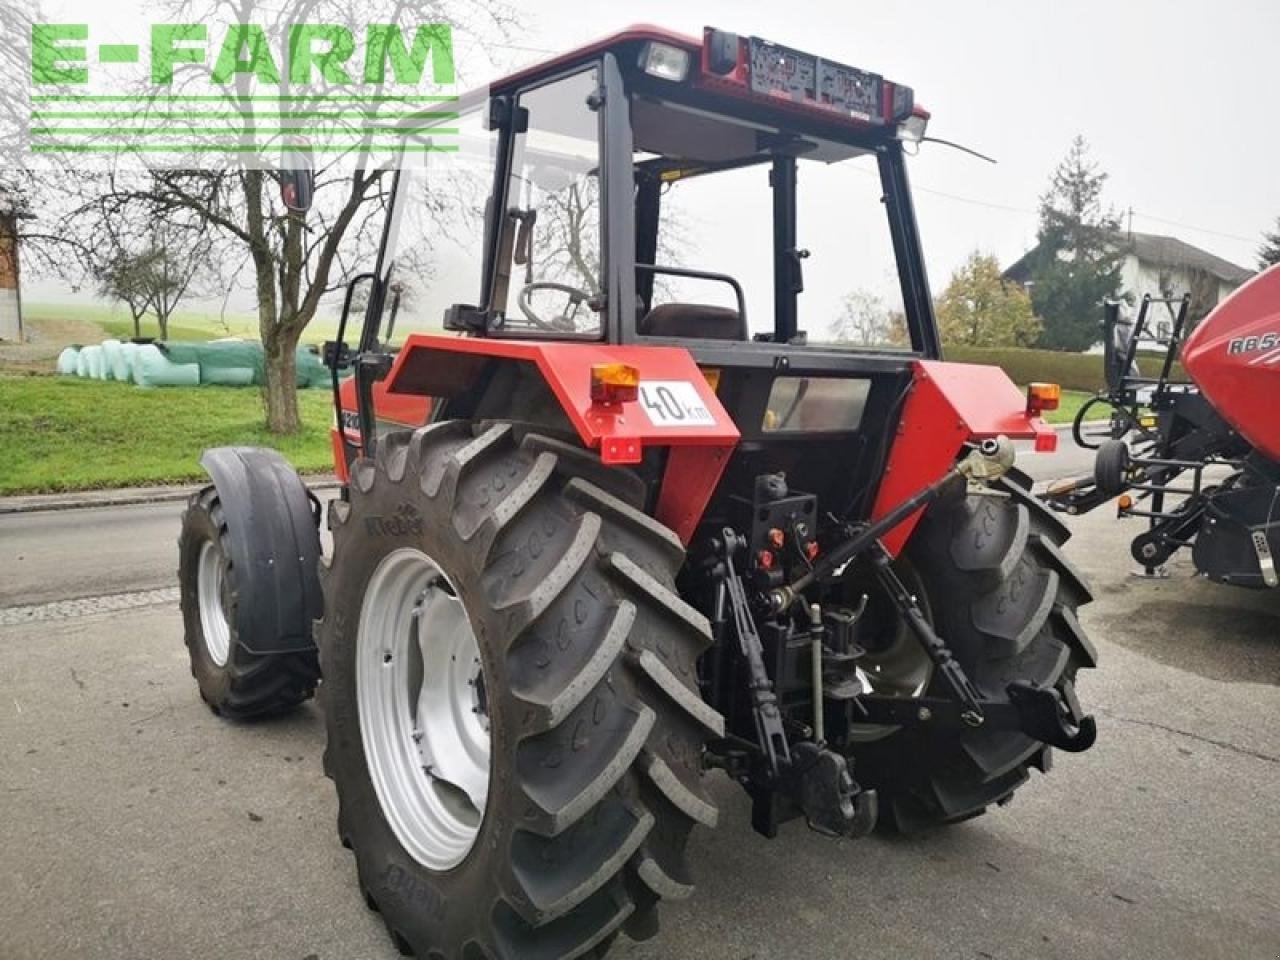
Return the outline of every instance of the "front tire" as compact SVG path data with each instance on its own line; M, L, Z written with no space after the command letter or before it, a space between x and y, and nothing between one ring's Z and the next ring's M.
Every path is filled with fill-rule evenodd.
M274 637L249 638L256 642L245 644L240 634L242 592L239 588L240 572L232 562L235 536L252 535L252 531L230 530L216 487L207 486L192 497L183 516L179 544L179 569L180 603L192 675L196 679L201 696L215 714L234 721L287 712L313 696L320 672L315 650L282 650Z
M638 936L654 932L658 899L687 896L693 888L683 849L694 824L714 825L717 813L700 784L703 744L723 732L723 720L699 699L694 664L710 638L708 623L673 592L684 550L672 533L635 508L633 478L606 468L581 449L502 424L476 432L468 423L448 422L381 439L375 460L355 464L349 502L333 505L334 557L324 577L326 614L320 632L328 742L324 764L338 791L340 838L355 853L360 885L402 952L424 958L529 960L600 955L621 929ZM487 754L488 770L441 759L439 742L452 740L440 716L480 710ZM423 597L414 578L447 584L457 618L449 629L417 626L404 605L448 607L448 601ZM464 683L433 683L431 665L439 644L475 652ZM436 818L429 808L453 802L463 814L466 796L472 817ZM407 563L404 589L388 592L380 587L399 563ZM377 671L393 672L404 662L399 678L379 685ZM399 777L405 788L398 800L388 785ZM431 845L433 831L457 842ZM423 708L433 720L417 723ZM465 630L475 646L457 639Z

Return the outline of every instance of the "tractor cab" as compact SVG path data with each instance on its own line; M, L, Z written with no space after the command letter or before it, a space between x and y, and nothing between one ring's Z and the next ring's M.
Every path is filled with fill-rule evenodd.
M929 114L914 105L912 89L869 72L710 28L700 40L639 26L463 97L456 111L401 122L408 134L381 270L412 273L424 258L438 266L418 301L419 322L479 335L640 342L649 337L791 345L894 346L936 358L938 346L903 162L904 147L922 138ZM842 325L841 303L855 288L880 304L866 304Z
M462 96L456 109L404 120L405 150L392 193L378 266L360 347L367 356L381 340L446 331L495 342L619 347L680 346L695 362L743 441L733 462L747 484L758 468L750 452L767 448L769 464L826 497L870 510L884 456L886 426L898 417L921 360L940 359L940 348L907 179L905 155L923 137L929 114L917 105L911 88L875 73L764 41L708 28L699 39L641 25ZM391 365L385 357L358 376L379 413L365 412L367 435L404 423L405 395L427 393L453 405L453 415L495 409L514 396L531 420L564 426L561 398L530 365L468 361L492 374L463 390L439 382L441 366L425 359L432 345L418 339ZM709 424L686 414L707 400L685 382L638 389L648 425L692 431ZM347 461L370 445L359 440L353 387L345 404ZM1002 381L993 385L1016 414L1024 402Z

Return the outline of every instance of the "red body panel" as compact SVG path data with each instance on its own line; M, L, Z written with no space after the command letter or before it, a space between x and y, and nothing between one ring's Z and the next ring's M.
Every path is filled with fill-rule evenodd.
M425 424L430 412L432 398L422 395L413 395L389 392L390 381L376 382L372 391L377 420L413 427ZM354 377L348 377L340 386L341 409L354 414L357 408ZM358 437L358 431L348 430L353 437Z
M687 350L673 347L633 347L594 343L518 341L412 334L398 355L387 381L387 396L423 394L447 397L471 384L479 365L498 358L535 364L560 403L583 445L599 452L604 463L638 464L646 446L672 447L656 515L687 543L713 492L740 434ZM713 423L695 426L662 425L652 422L638 400L609 405L592 402L589 382L593 364L626 363L638 369L642 381L688 382Z
M388 392L389 381L375 383L373 391L374 407L378 421L412 428L426 424L431 408L432 398L420 395L392 394ZM348 482L347 464L339 425L335 424L331 429L331 439L334 456L335 472L341 482ZM339 392L341 411L354 417L357 408L354 378L349 377L340 385ZM345 426L347 438L353 443L359 444L359 431L352 422Z
M584 444L609 464L638 463L646 446L671 447L655 514L687 543L694 533L740 435L688 351L672 347L633 347L591 343L519 341L413 334L398 355L389 376L374 392L378 419L415 426L425 422L432 396L450 397L471 384L481 365L495 358L536 364ZM905 406L873 511L874 520L943 475L954 463L965 441L1003 435L1016 439L1034 439L1037 451L1056 449L1057 433L1038 418L1025 415L1025 397L998 367L917 360L913 370L914 385ZM606 405L591 402L590 375L592 364L626 363L638 368L643 381L682 381L692 385L715 424L680 428L652 423L637 401ZM892 530L884 540L891 553L899 553L918 521L918 513ZM343 410L354 409L354 386L348 382L342 392ZM345 479L345 464L335 428L335 459L339 475Z
M1026 399L1001 369L988 366L920 360L914 364L914 385L908 398L873 509L872 520L884 516L903 501L943 476L954 464L965 441L1005 435L1013 439L1034 439L1036 451L1052 452L1057 446L1057 433L1038 417L1028 417L1025 412ZM883 538L887 549L895 555L903 548L921 515L918 511Z
M1274 460L1280 460L1280 361L1280 266L1275 266L1251 279L1219 304L1198 326L1182 348L1182 361L1186 370L1218 413L1261 453Z

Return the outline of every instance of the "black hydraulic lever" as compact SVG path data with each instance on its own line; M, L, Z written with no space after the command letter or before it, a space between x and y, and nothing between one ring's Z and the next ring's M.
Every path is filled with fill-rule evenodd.
M800 593L811 584L822 580L878 542L879 538L890 531L917 510L939 498L951 484L964 483L963 475L958 468L953 468L937 481L924 488L873 523L855 531L849 538L819 558L808 571L792 583L776 589L771 594L771 602L776 610L786 610Z
M770 772L776 777L784 765L789 765L791 759L776 695L763 660L763 647L748 602L744 585L734 566L733 555L745 545L743 540L729 528L722 533L722 545L725 568L724 586L727 590L735 630L743 656L749 669L753 716L760 745L769 763Z
M877 578L906 620L908 625L945 681L962 705L961 718L968 726L977 727L982 725L985 718L981 703L982 695L974 686L943 640L935 633L913 595L907 589L892 568L893 558L878 539L870 549L871 557L876 569Z

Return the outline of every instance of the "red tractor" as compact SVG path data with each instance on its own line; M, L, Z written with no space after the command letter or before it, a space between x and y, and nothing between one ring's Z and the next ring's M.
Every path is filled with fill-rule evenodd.
M186 639L201 694L215 712L235 720L293 708L319 688L329 737L323 765L338 790L340 840L354 852L361 889L405 954L448 959L598 957L623 932L640 939L656 932L658 902L692 893L685 843L694 827L717 824L706 773L718 768L748 790L754 828L771 838L793 817L835 837L956 823L1009 800L1033 770L1049 771L1051 749L1087 750L1097 732L1075 695L1076 672L1096 660L1075 613L1090 591L1061 551L1068 532L1013 467L1015 439L1051 450L1057 437L1039 418L1053 391L1020 392L998 368L943 363L903 158L929 119L904 84L762 40L710 29L699 39L637 26L499 81L405 136L428 159L397 174L357 344L327 344L339 420L333 436L342 491L327 509L333 555L321 556L320 506L281 457L260 449L211 449L202 459L214 482L190 503L179 546ZM901 342L889 350L821 335L829 319L806 305L797 182L839 164L864 165L879 223L838 224L841 243L814 256L844 272L861 237L881 227L903 306ZM660 262L671 203L693 183L731 183L734 210L752 185L773 213L750 238L768 246L768 268L739 276ZM411 334L387 347L410 275L401 254L437 240L432 296L443 296L444 332ZM425 208L450 228L419 242L407 226ZM715 287L727 305L672 294L687 281ZM749 322L746 289L770 283L768 306Z
M1143 300L1135 320L1121 318L1119 303L1110 305L1103 329L1108 388L1079 410L1072 432L1078 445L1097 450L1093 473L1052 483L1048 491L1053 507L1075 515L1115 500L1119 517L1145 517L1148 529L1134 538L1130 551L1146 576L1166 576L1165 563L1178 549L1189 548L1198 575L1216 582L1270 590L1280 586L1275 556L1280 550L1280 410L1268 402L1280 384L1280 267L1272 267L1233 292L1187 335L1189 297ZM1084 426L1097 408L1110 410L1110 421L1099 437ZM1151 311L1168 308L1172 321L1162 336ZM1163 349L1163 357L1139 353L1139 347L1154 343ZM1189 379L1176 379L1175 359L1180 359Z

